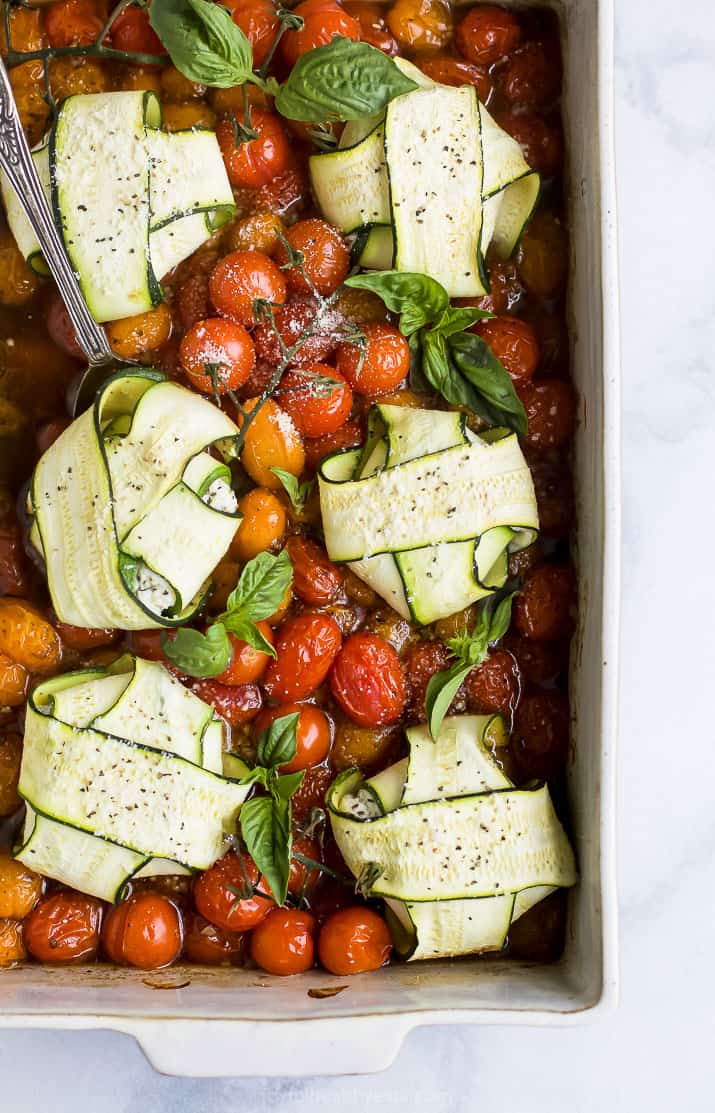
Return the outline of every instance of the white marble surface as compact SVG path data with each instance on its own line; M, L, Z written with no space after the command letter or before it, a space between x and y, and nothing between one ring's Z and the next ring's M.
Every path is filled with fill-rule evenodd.
M711 556L715 542L708 483L698 478L698 468L711 475L715 422L715 256L712 246L712 206L715 175L715 16L710 0L617 0L617 99L623 330L625 523L620 781L620 858L622 989L620 1010L606 1021L577 1029L423 1029L412 1034L394 1067L380 1076L325 1080L198 1080L165 1078L154 1073L131 1039L114 1034L0 1033L0 1108L59 1113L190 1113L273 1110L313 1113L323 1107L466 1111L479 1107L494 1113L658 1113L677 1104L691 1113L714 1110L715 1056L713 1052L715 838L712 775L715 771L712 700L715 653L715 589Z

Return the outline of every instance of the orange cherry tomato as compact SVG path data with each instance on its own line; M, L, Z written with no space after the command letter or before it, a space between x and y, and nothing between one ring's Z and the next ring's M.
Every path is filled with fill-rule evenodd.
M255 928L275 906L268 889L252 859L245 853L239 856L234 851L230 851L212 866L197 877L194 883L194 899L198 912L216 926L230 932L239 932Z
M121 635L120 631L112 629L84 628L56 621L55 628L66 648L80 652L110 646L116 643Z
M13 966L25 960L27 953L23 940L23 928L21 923L8 919L0 919L0 968L5 968Z
M433 51L446 47L450 39L452 31L451 5L445 0L395 0L387 14L387 23L390 30L402 46L418 51Z
M112 24L109 35L112 46L117 49L131 53L141 53L166 56L167 52L158 36L150 25L148 9L135 6L130 6L120 13Z
M237 390L247 381L255 365L255 353L252 340L244 326L222 318L208 318L192 326L181 341L179 352L180 361L192 384L203 393L211 395L215 386L219 394Z
M306 371L294 370L286 372L280 383L278 398L281 408L290 415L301 434L307 437L316 437L335 432L348 418L352 407L353 397L351 387L335 369L325 364L316 364ZM331 386L324 382L316 381L316 376L323 380L329 380L336 385Z
M41 876L31 870L18 860L13 858L8 850L0 848L0 919L8 918L22 920L32 911L42 895L43 883Z
M252 960L261 968L274 975L285 976L305 972L314 965L314 934L317 926L314 917L308 912L284 908L276 908L255 928L251 936L250 947Z
M22 755L23 744L20 735L11 733L5 735L0 742L0 818L11 815L19 808L21 801L17 791Z
M299 57L308 51L327 44L336 36L348 38L356 41L360 41L360 23L334 0L304 0L293 11L305 21L301 30L289 31L283 37L280 48L284 61L291 67L295 64Z
M27 669L22 665L4 653L0 653L0 706L7 707L17 707L22 705L26 699L29 677Z
M304 471L305 459L302 439L291 418L271 399L267 399L247 429L241 454L241 464L254 483L275 490L282 490L282 484L272 469L278 467L297 477ZM248 399L243 406L249 413L257 403L258 399Z
M286 270L286 281L292 291L307 293L317 293L325 297L334 292L347 276L349 268L349 250L341 233L327 222L316 217L296 223L286 234L285 239L292 249L302 255L302 272L296 265ZM282 265L288 264L288 250L281 242L276 252L276 259Z
M226 256L216 265L209 278L209 294L214 307L219 314L249 328L258 322L254 312L254 301L258 299L277 305L283 305L286 297L286 281L278 266L268 256L256 251L237 251Z
M266 730L278 719L295 713L299 714L296 732L296 753L292 760L281 768L283 773L296 772L320 764L327 756L331 742L331 725L327 715L323 711L311 704L289 703L265 708L255 720L253 729L256 737Z
M344 579L342 571L328 559L326 552L313 541L298 535L293 535L286 541L286 547L293 565L293 591L305 603L312 606L323 606L332 601L341 589Z
M291 853L291 859L288 884L288 892L296 897L312 892L321 877L321 871L300 860L297 856L320 863L322 858L321 848L315 840L303 836L293 837Z
M280 26L275 5L269 0L231 0L227 4L234 22L244 33L252 46L254 67L261 66L265 60L275 39Z
M327 918L321 929L318 940L318 953L321 964L331 973L342 976L376 970L383 966L389 958L393 948L390 932L383 918L371 909L360 906L352 906L340 909Z
M71 891L63 890L46 897L37 904L24 923L24 937L27 948L31 955L42 962L56 964L72 964L95 959L99 945L102 903L95 898Z
M484 339L494 354L501 362L515 383L524 384L532 379L538 367L540 355L539 342L535 330L527 321L511 316L499 316L478 321L471 330Z
M245 946L245 936L240 933L226 931L211 923L199 914L191 913L184 917L185 930L184 945L184 954L190 962L212 966L237 965L241 963Z
M570 383L553 379L540 382L528 382L518 388L518 393L526 411L528 420L527 443L535 449L546 450L562 447L567 444L573 435L576 417L576 400L573 388Z
M105 21L94 0L60 0L44 9L44 28L50 45L55 48L79 45L88 45L96 39L104 25Z
M475 64L447 55L435 55L419 60L419 66L423 73L434 81L440 84L454 86L473 85L476 89L479 100L485 103L490 97L492 90L492 84L487 70Z
M278 658L270 663L264 679L264 687L273 700L284 702L305 700L323 683L340 648L342 640L339 626L332 617L322 614L305 614L286 621L279 631L275 647Z
M576 601L575 578L573 568L546 564L532 569L525 578L522 590L514 599L513 618L515 630L524 637L538 641L552 641L568 636L573 628L574 613Z
M277 495L265 488L257 487L249 491L239 500L238 510L242 517L238 529L231 546L231 554L246 563L262 552L269 551L282 541L286 529L287 517L284 505Z
M261 709L263 700L260 689L256 684L252 683L231 686L211 679L193 681L190 686L192 691L201 699L212 707L230 726L238 726L252 721Z
M399 50L399 44L388 28L385 17L385 9L383 5L366 0L345 0L343 7L348 14L358 21L360 41L365 42L390 56L397 54Z
M350 636L345 642L332 667L330 678L330 685L333 696L349 717L359 724L370 727L389 724L400 718L406 704L406 687L401 665L395 649L384 639L376 634L358 632Z
M0 598L0 653L4 654L16 661L30 671L39 672L50 672L60 664L62 651L60 639L56 631L34 606L23 600L10 597Z
M568 271L568 235L559 214L541 208L534 216L522 237L518 253L518 267L519 275L530 292L538 297L547 298L554 298L564 286Z
M182 926L179 913L175 905L164 896L148 891L136 893L110 909L105 919L102 932L102 944L109 958L117 964L134 966L143 969L155 969L169 965L179 956L182 946Z
M271 658L269 654L255 649L246 642L240 639L235 635L229 632L229 638L234 652L230 663L226 669L215 678L217 682L230 686L249 684L259 680L264 673ZM257 627L270 644L273 644L273 632L268 622L257 622Z
M336 359L337 369L357 393L374 397L392 392L405 380L410 368L410 352L407 340L393 325L382 323L369 323L362 326L361 330L366 339L363 344L344 341L338 345Z
M455 32L455 43L460 52L468 61L481 65L489 66L498 61L507 54L514 50L521 40L522 32L518 16L513 12L499 6L488 4L479 4L468 12L457 25Z
M228 175L232 185L256 190L288 169L291 161L290 145L285 129L277 116L263 109L253 108L250 114L250 128L257 133L257 137L243 142L235 135L233 123L230 119L219 120L216 132ZM240 120L241 125L246 127L245 120Z

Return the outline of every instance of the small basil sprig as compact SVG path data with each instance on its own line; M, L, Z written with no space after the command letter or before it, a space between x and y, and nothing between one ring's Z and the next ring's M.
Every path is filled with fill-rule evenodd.
M280 906L286 899L292 847L291 798L302 782L304 771L280 775L279 770L296 755L296 736L299 713L294 713L277 719L259 736L255 768L243 778L242 783L260 785L267 795L255 797L243 804L239 814L241 834L247 849L256 866L269 885L274 898Z
M149 9L150 23L168 52L174 65L189 80L214 87L223 88L239 85L253 79L253 56L250 42L233 20L227 9L208 0L152 0Z
M422 274L389 271L353 276L346 281L346 285L367 289L377 294L391 311L400 314L399 328L408 337L416 366L426 382L452 404L467 407L493 425L504 425L523 436L527 430L526 413L506 370L482 338L467 331L475 322L493 315L473 307L452 307L445 289L435 280Z
M341 121L359 119L381 110L394 98L417 88L416 83L404 75L391 59L381 51L367 44L336 36L328 44L308 51L299 58L286 81L277 92L275 103L276 110L287 118L306 122Z
M229 632L258 650L274 657L276 652L255 624L270 617L278 608L292 580L292 563L286 550L279 554L261 553L244 566L236 586L227 599L226 609L209 627L205 634L190 628L179 629L174 636L163 634L161 640L163 649L169 659L183 672L193 677L210 678L221 674L229 665L233 652Z
M302 483L292 474L278 467L270 468L281 483L288 497L295 512L301 515L308 499L311 495L315 487L315 478L311 479Z
M447 645L457 659L449 669L436 673L430 680L427 686L425 704L427 719L432 737L437 737L443 720L461 684L474 667L482 663L487 657L490 644L497 642L508 630L511 619L512 594L505 596L494 608L491 599L483 605L473 631L464 633L447 640Z

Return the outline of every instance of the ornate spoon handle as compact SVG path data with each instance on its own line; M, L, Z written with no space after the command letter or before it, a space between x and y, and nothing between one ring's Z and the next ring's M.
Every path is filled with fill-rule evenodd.
M52 213L35 167L29 146L22 128L6 68L0 60L0 163L37 237L45 260L55 280L76 332L78 342L91 365L103 365L116 361L103 331L91 315L80 289L76 276L53 218Z

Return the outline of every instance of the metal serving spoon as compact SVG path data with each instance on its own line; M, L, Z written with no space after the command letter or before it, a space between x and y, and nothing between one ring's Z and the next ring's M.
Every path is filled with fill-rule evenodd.
M0 163L37 237L45 260L56 283L75 330L78 343L87 359L89 367L82 377L83 384L89 376L118 362L109 345L105 332L92 316L82 295L78 280L54 221L52 212L35 167L30 148L24 133L5 65L0 59Z

